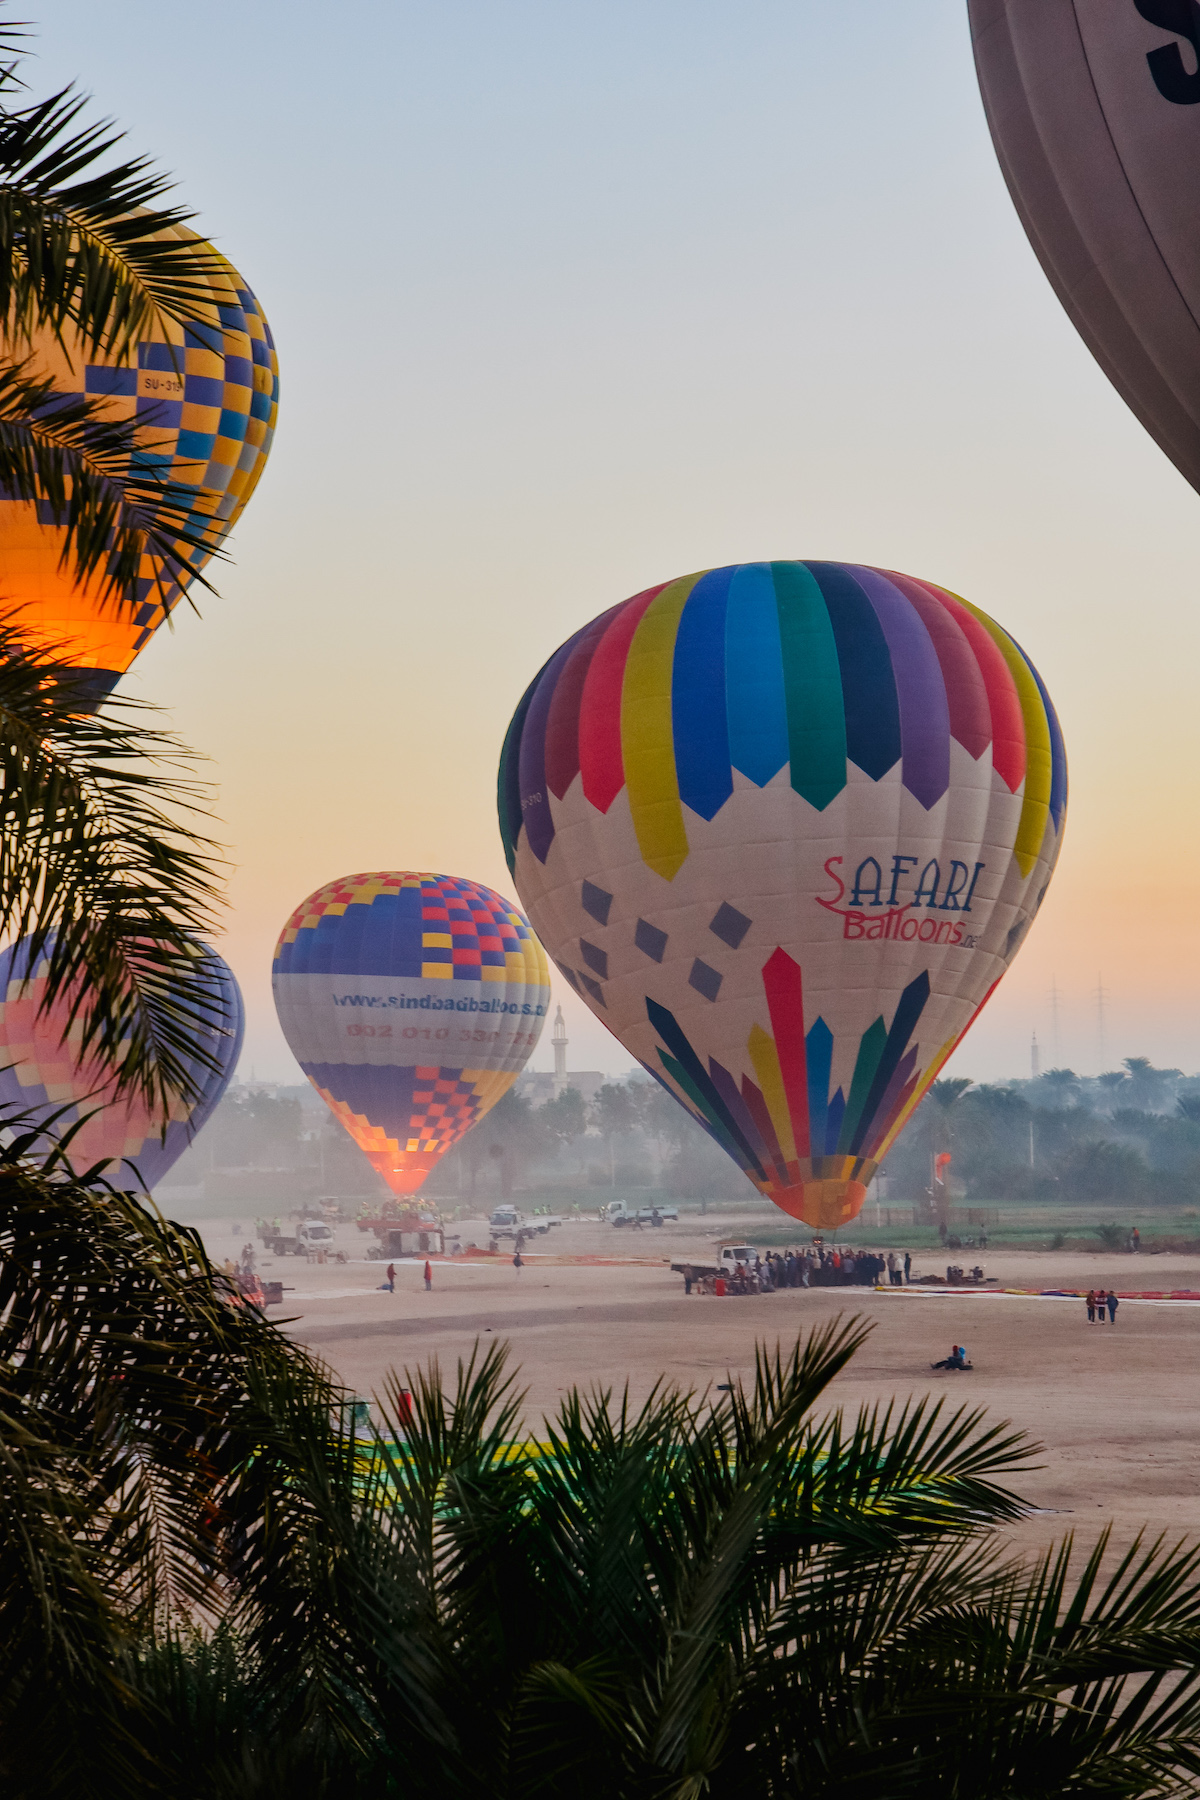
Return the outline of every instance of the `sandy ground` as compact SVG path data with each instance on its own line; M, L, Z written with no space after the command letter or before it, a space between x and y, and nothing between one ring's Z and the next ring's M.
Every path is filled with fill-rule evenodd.
M259 1257L259 1273L290 1288L274 1313L364 1397L379 1390L387 1372L439 1358L444 1369L469 1350L475 1338L506 1337L521 1368L531 1425L573 1384L625 1385L640 1399L660 1375L697 1387L750 1371L756 1341L781 1342L839 1315L861 1315L873 1326L870 1339L830 1390L830 1403L852 1408L931 1394L953 1406L969 1403L1024 1429L1043 1446L1040 1464L1016 1484L1036 1511L1010 1534L1023 1549L1041 1548L1070 1528L1089 1546L1108 1522L1122 1543L1146 1525L1154 1532L1200 1535L1200 1303L1123 1301L1115 1325L1088 1325L1082 1301L859 1289L791 1291L751 1298L686 1297L670 1260L711 1260L723 1221L712 1216L639 1234L574 1221L539 1239L520 1273L507 1260L435 1263L432 1292L425 1293L420 1263L400 1263L395 1294L380 1291L382 1264L362 1260L369 1240L347 1225L336 1233L346 1264ZM1006 1286L1200 1290L1200 1257L1008 1252L983 1255L985 1271ZM228 1221L197 1221L211 1253L221 1260L241 1248ZM965 1343L975 1371L949 1376L928 1367L955 1342ZM578 1267L560 1256L603 1254L621 1261ZM917 1259L915 1273L945 1272L931 1254ZM483 1224L462 1234L487 1242Z

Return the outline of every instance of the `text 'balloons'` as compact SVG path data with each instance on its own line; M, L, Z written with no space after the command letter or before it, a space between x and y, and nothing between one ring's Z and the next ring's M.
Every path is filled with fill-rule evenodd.
M112 1099L111 1078L94 1058L79 1053L80 1022L68 1025L70 1006L64 998L43 1014L45 959L31 966L27 939L0 953L0 1066L0 1104L0 1108L51 1120L57 1138L82 1119L66 1150L74 1167L81 1172L106 1159L110 1164L103 1177L117 1187L132 1185L149 1191L161 1182L204 1125L222 1097L237 1066L243 1042L244 1014L240 989L228 965L215 952L205 949L206 987L214 1002L212 1020L196 1030L197 1045L204 1054L193 1059L189 1070L201 1094L194 1104L177 1097L165 1128L141 1099Z
M483 885L462 878L415 872L354 874L317 890L293 912L275 948L273 991L284 1036L308 1078L396 1196L415 1193L436 1163L511 1087L540 1038L549 1000L548 964L527 920L514 904Z
M1196 195L1200 187L1200 8L1189 0L977 0L967 0L983 103L1002 170L1035 254L1078 331L1127 404L1192 486L1200 491L1200 234L1196 227Z
M635 1056L779 1207L817 1227L833 1228L856 1215L876 1167L1005 971L1043 899L1062 841L1067 771L1057 719L1037 673L1017 645L978 608L934 585L887 571L827 562L775 562L714 569L651 588L603 614L560 647L525 693L507 735L498 781L501 830L518 893L539 936L571 985Z
M196 572L210 559L242 512L263 472L274 436L279 396L278 364L273 339L261 307L237 271L215 254L207 284L212 298L185 328L168 321L133 345L127 360L99 357L68 328L60 342L48 328L35 335L29 351L29 374L53 380L56 395L102 401L104 420L131 422L136 426L134 456L127 473L160 484L176 509L177 524L202 540L202 549L177 538L172 554ZM46 504L0 497L0 611L41 647L55 647L67 661L89 673L96 700L108 692L182 597L178 564L170 570L162 557L143 553L132 607L106 592L102 576L80 585L63 556L65 525Z

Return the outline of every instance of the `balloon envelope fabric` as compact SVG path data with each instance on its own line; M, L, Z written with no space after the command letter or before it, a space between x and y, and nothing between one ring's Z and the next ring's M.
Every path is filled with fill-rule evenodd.
M186 329L172 324L138 342L126 364L98 358L76 337L60 345L48 331L34 337L31 372L53 379L58 393L106 400L104 417L137 423L137 448L132 473L158 476L178 503L188 505L188 529L205 534L204 554L178 540L176 553L201 566L217 549L243 509L262 474L272 444L278 408L278 364L272 335L259 303L232 266L218 258L210 284L212 303ZM37 644L59 648L65 660L89 672L96 699L102 699L178 602L182 591L153 556L143 556L134 606L119 605L98 580L77 585L69 565L61 566L64 532L51 507L0 497L0 586L4 614L27 631Z
M981 93L1001 167L1028 237L1056 293L1088 347L1135 414L1193 487L1200 489L1200 238L1195 221L1200 172L1200 9L1182 0L967 0Z
M501 830L514 880L532 923L570 984L637 1058L783 1210L825 1229L855 1216L881 1159L1010 963L1044 895L1062 841L1067 773L1058 721L1035 669L1005 632L978 609L937 586L886 571L829 562L776 562L713 569L643 591L584 627L551 658L523 698L506 737L498 782Z
M244 1030L243 1000L236 980L224 959L209 949L203 953L211 977L206 985L219 1002L224 1024L197 1033L205 1051L219 1063L214 1071L197 1057L190 1068L202 1091L195 1106L178 1099L172 1106L164 1138L161 1121L139 1100L105 1100L110 1082L95 1059L79 1057L79 1024L64 1030L70 1009L62 1002L39 1018L45 987L45 959L30 969L28 946L24 940L0 954L0 1063L12 1065L0 1071L0 1107L49 1116L57 1113L53 1130L59 1138L76 1120L84 1119L66 1151L74 1167L81 1171L106 1158L114 1165L103 1172L112 1185L152 1189L160 1183L206 1122L225 1092L240 1057Z
M450 876L412 872L354 874L317 890L295 910L281 934L274 956L273 988L282 1030L305 1074L396 1195L413 1194L445 1152L509 1090L539 1039L549 1003L548 962L525 917L512 903L482 884Z

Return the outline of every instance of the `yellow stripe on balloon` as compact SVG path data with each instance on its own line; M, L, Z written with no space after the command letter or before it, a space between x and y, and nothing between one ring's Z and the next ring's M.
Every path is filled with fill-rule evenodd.
M983 625L1003 655L1017 690L1022 711L1026 742L1026 774L1022 809L1013 852L1023 876L1028 876L1041 849L1048 817L1053 772L1050 732L1044 704L1036 682L1024 657L1008 634L991 618L970 602L956 596Z
M754 1025L748 1039L748 1049L763 1096L786 1164L795 1166L798 1161L793 1127L775 1042L760 1026Z
M689 849L679 792L673 740L672 685L675 644L681 612L700 575L694 574L669 583L649 604L635 631L626 660L621 699L621 740L623 768L635 832L644 863L670 882L687 858Z

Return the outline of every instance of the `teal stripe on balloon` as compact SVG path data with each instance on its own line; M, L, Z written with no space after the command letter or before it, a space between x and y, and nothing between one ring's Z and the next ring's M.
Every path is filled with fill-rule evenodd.
M788 724L777 599L769 563L739 565L732 578L728 596L725 643L727 712L731 766L762 788L789 760Z
M850 1092L842 1122L837 1148L837 1154L848 1154L878 1068L887 1045L888 1035L883 1019L879 1017L862 1037L852 1078Z
M781 644L792 788L818 810L823 810L846 786L846 723L840 662L827 606L817 580L803 563L772 563Z

